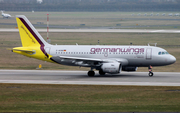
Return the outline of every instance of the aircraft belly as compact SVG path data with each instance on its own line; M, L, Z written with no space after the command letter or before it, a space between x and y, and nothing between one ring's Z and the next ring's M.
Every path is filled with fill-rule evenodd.
M168 62L167 64L166 59L160 58L155 58L155 57L151 59L130 59L128 60L129 64L127 65L131 66L144 67L146 67L150 65L155 66L159 66L168 65Z
M62 59L58 57L52 57L51 60L59 64L68 65L75 66L77 66L73 64L73 60L70 60Z
M128 60L129 64L127 65L132 66L138 66L136 67L146 66L146 62L144 60L140 59L130 59Z

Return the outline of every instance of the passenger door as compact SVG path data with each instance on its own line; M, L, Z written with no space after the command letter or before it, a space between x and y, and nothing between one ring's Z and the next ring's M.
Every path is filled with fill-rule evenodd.
M151 60L152 58L152 48L147 48L146 51L146 59Z

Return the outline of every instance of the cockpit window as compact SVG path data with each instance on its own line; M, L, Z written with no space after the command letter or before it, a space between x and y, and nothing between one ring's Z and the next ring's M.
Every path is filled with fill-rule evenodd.
M162 55L169 54L168 52L164 51L162 52L158 52L158 55Z

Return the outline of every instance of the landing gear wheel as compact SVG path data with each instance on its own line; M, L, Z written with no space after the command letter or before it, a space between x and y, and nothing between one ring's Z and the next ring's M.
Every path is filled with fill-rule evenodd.
M88 74L89 77L93 77L95 74L95 72L93 71L89 71Z
M102 71L104 70L99 70L99 74L101 75L105 75L106 74Z
M152 77L153 76L153 72L149 72L149 76Z

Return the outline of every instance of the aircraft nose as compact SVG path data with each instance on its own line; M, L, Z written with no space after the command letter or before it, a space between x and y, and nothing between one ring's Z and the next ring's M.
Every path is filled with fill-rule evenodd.
M176 58L175 57L171 55L169 58L169 63L173 64L174 63L176 62Z

